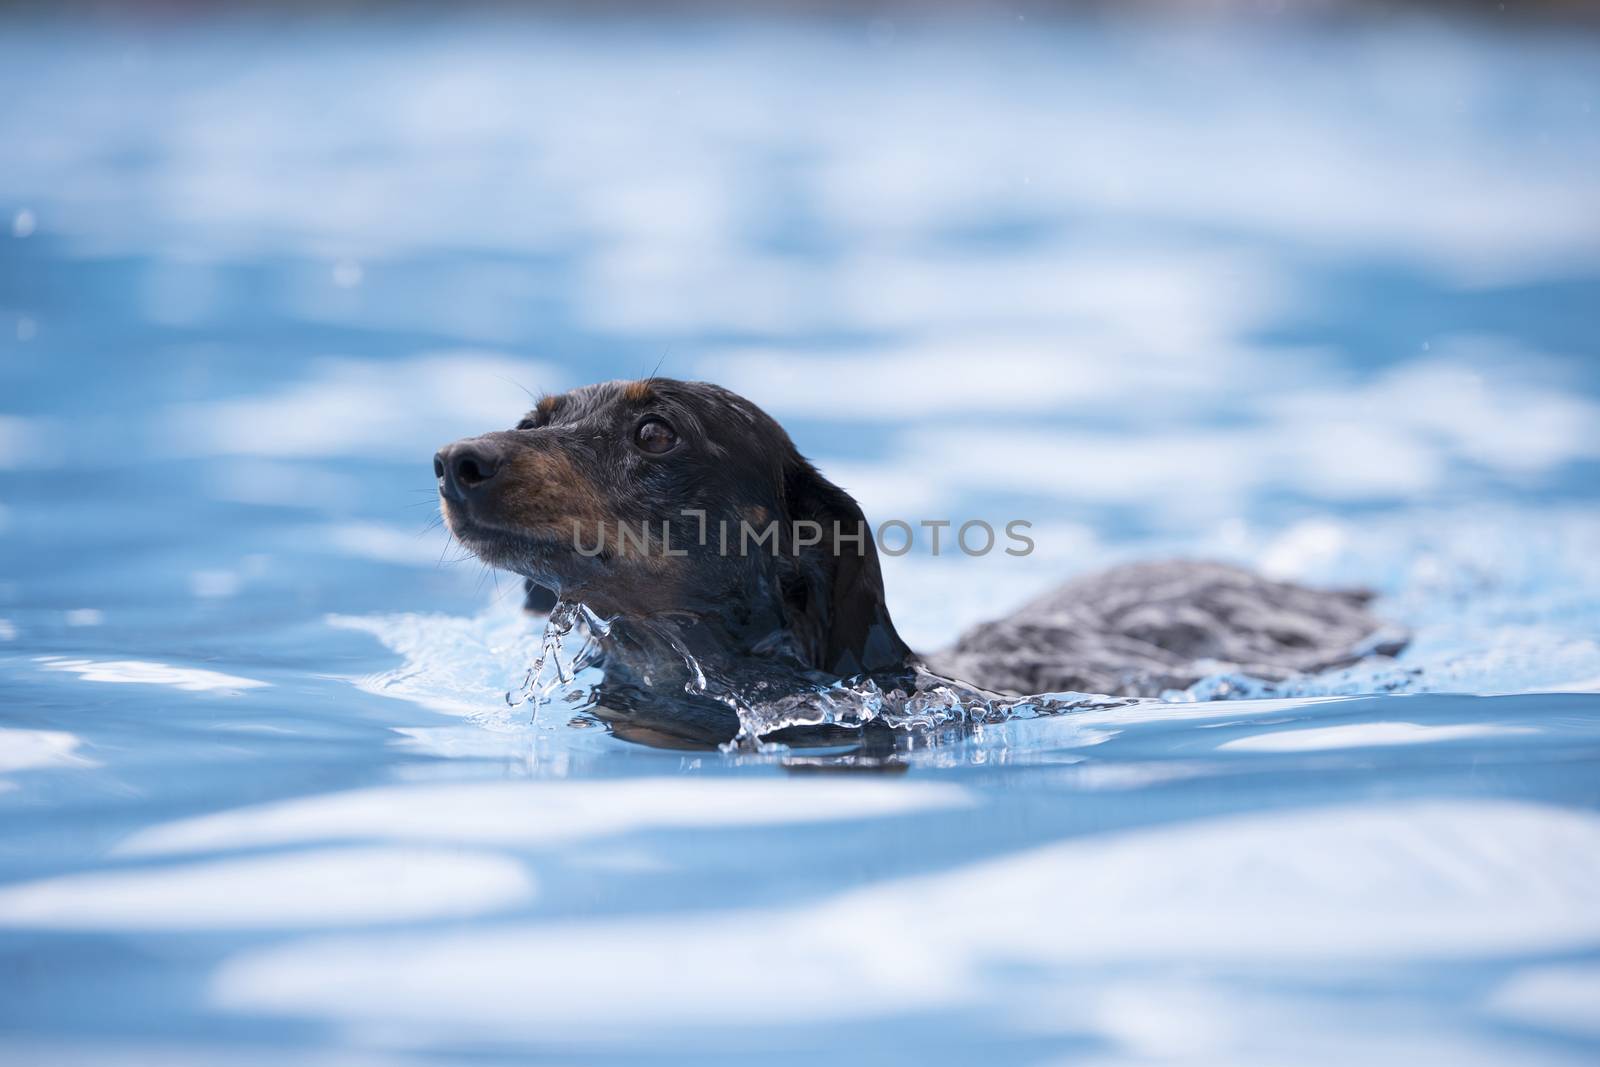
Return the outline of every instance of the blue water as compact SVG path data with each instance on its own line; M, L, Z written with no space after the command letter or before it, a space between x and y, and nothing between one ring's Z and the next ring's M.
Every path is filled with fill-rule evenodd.
M426 1064L542 1062L1213 1063L1589 1063L1600 1049L1600 295L1600 44L1583 36L1389 21L1378 27L1044 25L993 18L947 26L416 22L6 24L0 46L0 1063L19 1064ZM1399 662L1305 681L1268 700L1181 700L1007 724L908 743L894 773L860 773L827 752L679 753L625 744L574 715L510 703L541 643L512 582L485 572L432 531L434 447L517 419L531 391L651 372L719 380L767 406L872 518L1031 520L1039 550L1025 559L917 552L885 562L890 601L904 636L929 650L1067 576L1120 560L1175 553L1230 558L1299 581L1367 584L1416 640Z

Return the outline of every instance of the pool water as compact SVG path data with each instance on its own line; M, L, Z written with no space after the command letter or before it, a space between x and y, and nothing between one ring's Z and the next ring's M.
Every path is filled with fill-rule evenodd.
M20 1064L893 1063L1590 1063L1600 1049L1600 218L1600 43L1577 34L1431 24L1395 15L1383 25L1168 26L1015 21L767 23L424 22L7 23L0 44L0 1062ZM1245 563L1282 578L1374 588L1380 613L1415 636L1404 656L1226 701L1227 670L1173 699L909 737L888 761L796 750L683 752L624 743L554 698L537 711L517 698L542 636L520 609L520 583L461 558L436 527L431 452L449 439L515 423L533 392L659 371L726 384L763 404L874 519L1029 520L1037 550L1025 557L916 550L884 561L890 604L908 641L931 650L1068 576L1127 559L1188 554Z

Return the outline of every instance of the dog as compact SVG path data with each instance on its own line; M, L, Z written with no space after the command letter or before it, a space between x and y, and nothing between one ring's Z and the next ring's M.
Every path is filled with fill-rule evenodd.
M999 623L973 629L948 650L924 661L899 636L886 603L876 542L858 503L802 456L780 424L748 400L714 384L654 378L601 383L542 398L513 428L456 441L436 453L433 463L444 518L454 538L483 561L524 577L530 609L549 611L558 596L610 621L603 654L605 715L614 732L655 743L695 745L724 742L741 730L736 702L703 678L768 699L852 679L870 679L883 689L913 687L918 672L940 671L953 686L1000 693L1076 690L1143 697L1187 685L1220 662L1270 680L1354 662L1365 654L1398 651L1357 592L1313 590L1265 579L1225 565L1176 562L1123 568L1064 588Z

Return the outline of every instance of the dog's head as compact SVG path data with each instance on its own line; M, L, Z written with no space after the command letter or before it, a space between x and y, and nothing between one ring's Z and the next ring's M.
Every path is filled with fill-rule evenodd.
M787 647L808 667L841 676L902 666L910 654L890 622L871 530L852 497L822 477L798 452L781 426L752 403L712 384L655 378L640 381L603 383L544 398L513 428L455 442L433 458L445 520L457 538L482 559L587 604L600 614L625 616L714 615L752 637L752 648Z

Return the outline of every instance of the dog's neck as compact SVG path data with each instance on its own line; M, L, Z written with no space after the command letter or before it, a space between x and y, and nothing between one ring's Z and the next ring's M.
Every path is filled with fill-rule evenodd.
M552 615L558 633L585 618L596 656L586 661L602 671L603 679L595 691L595 710L614 730L653 744L722 744L741 730L741 716L751 707L777 703L869 675L881 689L908 688L918 660L896 634L877 582L858 582L843 588L849 595L836 598L837 586L798 585L775 570L750 571L715 594L711 583L701 583L691 600L682 597L669 611L643 610L644 598L623 603L569 587L566 600ZM550 607L537 600L538 586L530 586L529 607Z
M848 677L810 666L791 630L735 623L723 617L674 612L643 618L615 617L597 639L600 654L594 663L604 674L594 693L595 711L618 735L670 747L722 744L734 738L760 715L758 709L811 698L843 681L869 674L880 690L911 689L913 668L908 657L891 661L885 669L858 672Z
M725 743L741 731L741 708L824 684L821 674L802 670L798 659L776 641L769 649L759 640L759 628L732 624L721 616L673 612L644 617L614 616L605 622L603 632L591 635L600 653L593 663L603 671L603 680L594 692L595 710L617 733L653 744L702 746Z
M755 662L834 680L903 668L916 658L896 632L875 573L846 583L819 581L816 570L781 570L753 561L715 575L703 573L694 587L666 590L653 585L619 589L570 584L563 594L565 600L586 605L593 614L620 625L612 658L654 661L676 658L694 660L704 667L724 672Z
M609 616L607 632L598 639L607 664L614 670L650 679L657 684L673 678L694 683L696 674L727 678L756 668L771 672L774 668L823 681L832 680L826 671L813 662L782 614L768 605L753 610L748 602L729 605L736 610L676 610L642 615L620 614Z

